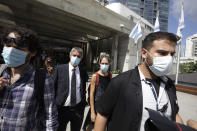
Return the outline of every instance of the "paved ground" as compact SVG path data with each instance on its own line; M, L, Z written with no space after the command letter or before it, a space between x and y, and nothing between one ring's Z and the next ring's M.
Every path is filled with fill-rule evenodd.
M85 109L84 116L84 118L83 123L85 119L88 112L89 107L88 105ZM69 122L66 130L66 131L70 131L70 124ZM88 82L86 86L86 88L89 86L90 82ZM86 97L87 99L88 95L86 92ZM90 79L91 74L90 73L89 77ZM90 81L91 80L89 80L89 81ZM82 125L83 127L83 124ZM81 129L81 131L82 131L82 130Z
M177 92L177 95L179 107L180 111L179 109L179 113L182 118L184 122L185 124L188 119L192 119L197 121L197 95L193 95L185 93L179 92Z
M84 117L85 120L89 107L89 106L85 108ZM67 127L66 131L70 131L70 122ZM83 125L83 124L82 123L82 125ZM81 131L82 131L82 130L81 129Z

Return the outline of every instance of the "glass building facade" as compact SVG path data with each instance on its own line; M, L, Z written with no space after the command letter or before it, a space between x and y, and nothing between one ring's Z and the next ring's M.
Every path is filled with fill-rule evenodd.
M159 12L159 16L160 30L163 31L167 31L168 29L168 23L169 5L169 0L110 0L109 3L115 3L119 2L126 6L130 9L134 11L141 16L147 20L152 24L154 25L156 19L157 13L158 12Z

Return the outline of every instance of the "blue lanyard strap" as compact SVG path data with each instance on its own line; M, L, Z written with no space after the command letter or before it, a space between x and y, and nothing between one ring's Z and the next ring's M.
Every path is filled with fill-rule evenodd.
M153 94L154 98L156 102L156 109L158 112L158 98L155 90L153 86L151 85L153 84L149 84Z
M157 112L159 110L158 107L159 109L158 104L158 99L157 94L154 87L153 88L152 83L150 83L145 80L143 80L145 83L149 85L153 94L154 98L156 102L156 108Z

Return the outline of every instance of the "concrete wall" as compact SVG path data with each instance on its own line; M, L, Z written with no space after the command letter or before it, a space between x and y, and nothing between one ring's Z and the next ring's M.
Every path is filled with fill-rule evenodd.
M150 31L146 29L142 26L142 32L143 36L139 39L137 44L138 45L134 44L134 40L128 37L130 36L126 35L119 36L118 53L118 70L119 68L122 72L132 69L134 69L136 65L141 63L142 59L141 58L141 51L142 41L145 37L146 35L150 33ZM137 50L138 52L138 63L136 62L137 60Z
M76 16L84 18L88 20L91 22L95 23L95 25L98 24L112 29L117 31L122 32L119 25L121 24L119 23L125 24L125 25L130 27L130 26L127 19L106 8L103 6L102 6L97 2L93 0L35 0L37 1L47 5L53 7L71 14L75 17ZM87 24L86 26L88 26Z
M13 24L22 24L36 31L41 37L41 42L43 47L57 48L79 46L83 46L84 43L91 43L87 45L87 49L86 56L88 57L86 61L87 65L91 67L94 57L97 56L98 57L100 52L106 52L111 54L112 62L112 70L120 69L122 71L126 71L135 67L136 63L136 48L133 44L133 40L129 39L128 35L136 23L136 16L131 14L129 18L116 13L111 10L106 8L93 0L85 0L81 1L77 0L39 0L31 1L21 0L20 3L15 0L0 0L0 27L5 26L4 23ZM153 25L148 24L142 17L143 39L146 34L145 32L150 29ZM87 35L97 36L100 40L94 41L87 37ZM124 29L119 25L124 25ZM141 43L141 38L138 42ZM140 44L139 47L140 50Z

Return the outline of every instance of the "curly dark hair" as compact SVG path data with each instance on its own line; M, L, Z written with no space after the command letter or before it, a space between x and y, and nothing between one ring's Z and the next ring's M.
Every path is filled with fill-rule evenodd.
M39 43L39 38L37 34L37 33L32 30L25 27L19 26L12 26L12 27L5 29L3 35L2 34L2 39L6 37L12 32L13 32L19 35L20 36L20 40L26 43L26 45L28 48L30 52L34 52L38 49L40 48Z

